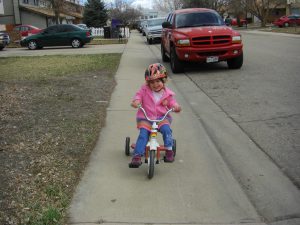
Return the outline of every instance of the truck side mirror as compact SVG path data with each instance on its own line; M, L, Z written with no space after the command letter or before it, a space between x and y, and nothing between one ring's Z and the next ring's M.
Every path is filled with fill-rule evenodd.
M170 28L173 26L169 23L171 22L166 21L162 23L162 27L165 28Z

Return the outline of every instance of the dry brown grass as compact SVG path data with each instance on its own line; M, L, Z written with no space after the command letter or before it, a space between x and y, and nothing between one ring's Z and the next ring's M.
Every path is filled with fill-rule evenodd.
M70 202L73 192L88 161L89 156L94 146L105 120L107 104L115 84L114 75L120 60L120 54L110 54L106 55L54 56L11 58L0 58L0 159L0 225L10 224L53 225L64 224L66 209Z

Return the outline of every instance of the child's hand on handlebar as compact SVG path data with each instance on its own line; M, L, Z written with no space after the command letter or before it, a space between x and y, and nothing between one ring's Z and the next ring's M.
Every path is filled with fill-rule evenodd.
M139 108L141 106L141 102L138 100L134 100L133 102L132 100L131 106L134 108Z
M177 104L176 103L173 107L173 111L177 113L179 113L181 110L181 106Z

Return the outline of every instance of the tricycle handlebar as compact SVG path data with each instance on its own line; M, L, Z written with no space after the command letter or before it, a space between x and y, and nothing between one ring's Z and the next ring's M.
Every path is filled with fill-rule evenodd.
M166 113L162 118L162 119L157 120L153 120L148 117L146 112L142 106L140 105L139 104L138 108L141 109L145 116L147 120L151 122L155 122L159 123L159 122L163 121L170 112L174 111L174 110L173 108L169 109Z

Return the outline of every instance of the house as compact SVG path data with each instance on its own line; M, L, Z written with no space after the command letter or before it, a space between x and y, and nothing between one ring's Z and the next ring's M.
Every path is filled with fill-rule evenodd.
M160 11L146 9L142 9L141 11L141 15L139 19L140 20L145 20L159 17L163 17L167 15L167 13Z
M300 14L300 0L286 0L286 3L283 3L275 6L274 4L270 4L269 13L268 17L267 18L267 22L271 23L273 21L276 19L280 18L282 16L293 14ZM228 8L224 10L226 12L222 15L225 17L229 16L232 18L238 17L242 19L247 19L248 23L255 22L253 23L260 22L260 21L257 17L250 12L246 8L241 10L242 11L237 11L237 8L234 6ZM264 9L267 10L267 9L268 8Z
M51 25L55 24L55 15L50 0L0 0L0 25L5 25L7 30L11 30L15 25L24 24L29 24L41 28L45 28ZM73 23L75 24L82 23L83 13L83 7L78 0L65 0L63 7L59 16L61 23Z

